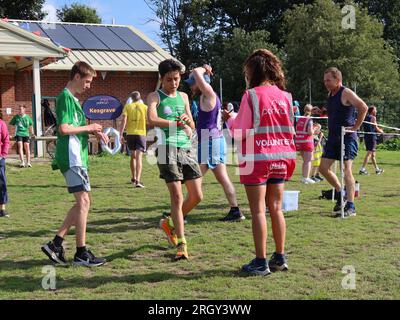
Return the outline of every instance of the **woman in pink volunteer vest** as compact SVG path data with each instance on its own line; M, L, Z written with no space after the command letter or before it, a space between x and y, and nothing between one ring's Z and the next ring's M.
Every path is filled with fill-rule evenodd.
M304 108L304 117L298 118L296 128L296 139L295 137L296 145L296 150L299 151L303 159L302 171L302 175L301 182L305 184L313 184L316 182L310 178L311 166L313 157L314 145L313 137L314 131L313 122L310 117L313 109L312 105L308 104Z
M258 49L249 56L244 65L244 71L248 90L243 94L239 112L236 116L225 111L224 116L231 134L235 140L241 141L238 150L240 180L245 186L252 216L252 224L253 236L255 244L256 258L241 268L243 272L253 275L268 275L272 271L282 271L288 268L286 256L284 252L286 226L284 217L281 209L284 189L284 182L291 177L295 168L296 152L294 141L293 110L287 94L284 90L285 86L285 78L282 71L281 62L274 54L265 49ZM266 257L266 241L267 233L265 212L266 208L266 201L270 212L273 233L276 249L268 263Z

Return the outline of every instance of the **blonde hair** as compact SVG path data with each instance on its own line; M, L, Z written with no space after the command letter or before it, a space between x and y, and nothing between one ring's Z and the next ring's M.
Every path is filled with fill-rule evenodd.
M304 111L304 115L307 116L311 116L313 107L311 104L307 104L306 106L305 104Z

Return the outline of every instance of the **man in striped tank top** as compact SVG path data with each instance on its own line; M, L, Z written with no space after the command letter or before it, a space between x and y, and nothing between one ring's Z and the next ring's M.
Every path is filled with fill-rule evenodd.
M187 94L177 90L180 84L182 69L182 64L172 59L163 61L159 65L159 72L161 79L161 89L148 95L148 122L158 129L158 147L156 152L158 165L161 179L165 180L171 199L171 213L169 217L160 220L160 227L166 234L170 244L177 247L177 253L174 260L188 259L187 245L184 233L184 217L202 200L201 181L201 172L191 145L191 139L192 131L195 127L191 113ZM183 200L182 183L187 187L187 197Z

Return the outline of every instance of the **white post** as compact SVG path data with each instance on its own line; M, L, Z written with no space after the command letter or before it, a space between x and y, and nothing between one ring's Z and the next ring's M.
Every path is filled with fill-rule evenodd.
M336 190L334 186L332 189L332 202L336 201L335 200L335 196ZM334 172L336 176L337 173L337 161L335 161L334 166Z
M223 102L223 95L222 82L222 78L220 78L220 97L221 105Z
M33 83L34 91L35 113L36 117L34 120L36 124L36 133L35 131L36 136L41 136L42 134L42 123L41 100L41 94L40 71L40 63L38 59L34 59L33 64ZM43 144L37 142L37 156L39 157L43 157L44 155L43 148Z
M310 77L309 80L309 103L312 104L312 82Z
M343 193L344 187L344 160L345 146L344 142L345 132L345 127L342 126L341 129L341 154L340 158L341 164L340 173L341 171L341 190L340 194L341 204L341 218L344 219L344 197Z

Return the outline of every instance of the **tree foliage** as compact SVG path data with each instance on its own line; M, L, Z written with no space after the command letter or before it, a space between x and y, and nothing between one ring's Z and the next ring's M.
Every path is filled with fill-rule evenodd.
M64 22L87 23L94 23L98 24L102 22L102 20L95 8L90 7L86 5L82 5L74 2L71 6L64 5L61 9L57 9L57 16L60 21Z
M39 20L42 20L47 14L42 11L45 0L26 0L22 1L10 0L0 0L0 17L5 17L11 19Z
M368 99L381 100L396 97L399 80L396 59L392 49L383 39L383 25L374 18L368 15L367 10L360 8L356 8L356 29L343 29L342 24L343 15L339 5L335 4L330 0L317 0L311 5L300 5L286 12L285 17L286 34L285 49L287 56L287 62L286 66L288 71L290 88L301 100L308 100L308 79L312 79L313 85L313 98L321 101L326 99L326 91L322 82L324 71L331 66L335 66L342 70L344 78L344 83L353 88L357 85L357 92L364 98Z

